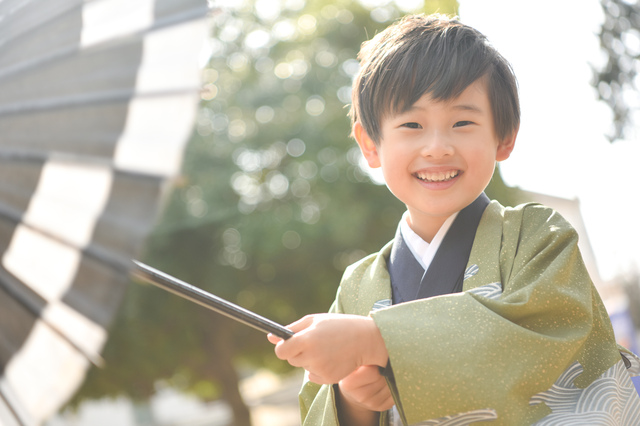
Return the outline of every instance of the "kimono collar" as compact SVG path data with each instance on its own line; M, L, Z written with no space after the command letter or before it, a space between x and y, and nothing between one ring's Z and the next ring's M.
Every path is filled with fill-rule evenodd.
M394 304L461 291L465 268L468 261L478 225L486 207L490 203L488 198L483 192L476 200L464 209L460 211L441 243L428 269L425 271L413 254L404 239L399 226L387 264L390 276Z
M424 269L427 270L431 262L441 243L459 212L457 212L447 218L430 243L426 242L417 234L413 231L408 223L409 212L407 210L404 214L400 223L400 230L404 241Z

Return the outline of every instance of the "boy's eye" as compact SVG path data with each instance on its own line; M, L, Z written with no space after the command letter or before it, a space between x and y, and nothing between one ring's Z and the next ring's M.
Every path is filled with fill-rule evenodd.
M401 127L405 127L413 129L419 129L423 127L418 123L414 122L409 122L401 125Z
M460 122L456 122L453 126L454 128L459 127L461 127L473 124L473 122L469 121L458 121Z

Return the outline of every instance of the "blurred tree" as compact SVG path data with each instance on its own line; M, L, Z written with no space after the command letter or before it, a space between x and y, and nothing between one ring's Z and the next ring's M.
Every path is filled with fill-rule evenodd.
M637 70L640 65L640 0L600 0L604 14L604 22L600 29L599 37L601 48L606 58L606 64L600 69L593 68L594 76L593 83L597 90L599 99L605 102L613 112L613 124L612 132L608 137L611 142L625 137L625 132L631 123L632 114L639 109L638 94Z
M182 179L174 189L162 219L148 245L144 260L164 271L286 325L308 313L327 311L345 267L391 240L404 209L382 184L372 184L355 143L351 139L346 107L350 100L350 82L359 65L355 59L361 43L403 14L416 9L457 14L457 1L375 0L348 1L260 0L214 3L211 63L204 72L203 100L194 134L185 155ZM158 289L138 284L131 286L105 349L106 369L93 369L75 400L123 394L142 402L154 393L160 382L207 399L226 398L234 412L234 425L250 425L249 413L239 393L236 366L263 365L280 372L288 366L276 359L264 335ZM506 201L510 193L497 172L489 194Z

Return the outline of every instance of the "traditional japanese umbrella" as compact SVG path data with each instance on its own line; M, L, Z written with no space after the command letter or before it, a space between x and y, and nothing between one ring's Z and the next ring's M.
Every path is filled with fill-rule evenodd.
M79 386L90 363L101 364L100 351L106 339L106 329L120 301L127 282L132 259L152 225L167 182L179 170L184 144L190 133L196 111L200 80L199 65L207 39L207 0L1 0L0 5L0 425L39 424L56 412Z

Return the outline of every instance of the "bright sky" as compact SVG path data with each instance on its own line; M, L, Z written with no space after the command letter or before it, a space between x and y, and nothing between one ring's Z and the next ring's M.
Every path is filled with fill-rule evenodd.
M640 226L637 213L640 179L637 168L640 155L640 140L609 143L604 136L609 130L611 114L604 104L597 102L594 90L590 85L592 74L589 64L600 64L603 60L596 35L603 16L598 0L566 0L545 4L538 2L506 0L459 0L461 21L480 30L512 64L519 81L522 112L522 122L514 154L501 166L504 179L509 184L527 190L567 198L580 198L582 213L602 277L607 279L631 269L633 264L640 269Z

